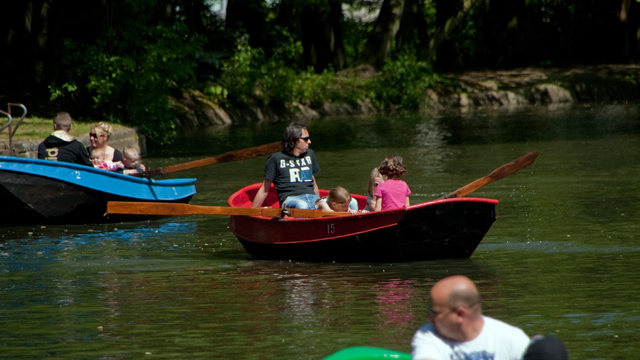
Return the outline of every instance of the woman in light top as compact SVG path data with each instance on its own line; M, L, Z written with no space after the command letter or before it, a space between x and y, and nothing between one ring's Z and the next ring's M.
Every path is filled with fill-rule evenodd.
M104 122L99 122L91 125L90 138L91 146L87 147L92 162L95 167L104 167L105 162L110 162L112 163L121 162L123 159L122 153L118 150L108 145L107 142L113 131L113 127L109 124Z

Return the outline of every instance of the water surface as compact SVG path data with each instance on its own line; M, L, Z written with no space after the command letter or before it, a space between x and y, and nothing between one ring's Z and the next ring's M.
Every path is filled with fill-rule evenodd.
M368 173L390 152L402 155L410 172L404 178L412 189L411 203L432 200L489 173L496 168L534 149L541 153L533 165L470 195L498 199L496 222L470 259L393 263L321 263L251 260L228 229L226 217L195 216L126 224L0 228L0 358L118 359L147 358L232 359L320 359L348 346L377 346L410 353L411 335L425 321L427 292L439 278L461 273L476 281L483 299L484 313L523 328L530 335L552 333L564 340L572 359L635 359L640 342L639 240L640 194L640 107L633 105L609 105L443 113L434 115L351 117L314 120L309 123L312 144L323 171L316 176L321 188L341 185L355 193L365 193ZM286 123L192 131L168 148L151 147L145 162L150 168L179 163L278 140ZM225 205L228 196L243 186L261 181L265 157L175 173L170 177L196 177L198 193L191 202L200 205Z

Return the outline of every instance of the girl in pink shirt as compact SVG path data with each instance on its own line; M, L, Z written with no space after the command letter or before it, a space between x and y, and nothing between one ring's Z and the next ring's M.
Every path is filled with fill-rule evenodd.
M410 206L409 197L411 192L407 184L398 178L406 174L407 170L402 158L397 155L388 155L381 163L379 167L379 173L388 179L377 186L375 193L376 201L375 211L396 209Z

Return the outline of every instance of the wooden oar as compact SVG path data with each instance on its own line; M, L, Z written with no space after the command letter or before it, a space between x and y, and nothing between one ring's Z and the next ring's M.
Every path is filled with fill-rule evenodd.
M178 216L202 214L211 215L244 215L255 216L280 217L284 214L293 217L303 218L312 217L339 216L350 215L350 212L324 212L320 210L310 210L290 208L284 211L280 208L244 208L213 206L202 206L177 203L137 202L125 202L109 201L107 204L107 214L151 215Z
M189 169L199 167L210 165L218 163L230 162L248 159L277 152L281 150L281 141L244 149L232 151L216 156L180 164L172 165L160 168L153 169L131 175L138 177L152 177Z
M539 154L537 151L533 151L519 158L496 169L486 176L476 180L462 187L455 191L441 197L440 199L455 198L462 197L490 183L504 178L512 174L533 163Z

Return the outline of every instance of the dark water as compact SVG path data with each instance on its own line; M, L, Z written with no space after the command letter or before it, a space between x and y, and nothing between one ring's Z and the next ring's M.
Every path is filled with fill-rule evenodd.
M310 123L310 135L323 171L316 176L322 189L340 184L353 192L364 194L369 171L389 152L402 155L410 171L405 178L412 190L411 203L431 200L453 190L530 151L539 150L540 156L532 166L475 192L473 196L499 199L497 220L471 259L404 263L311 263L251 260L228 229L225 217L191 217L115 225L0 227L0 358L117 359L145 358L216 359L320 359L348 346L377 346L410 353L411 335L425 321L427 293L436 280L454 274L464 274L476 281L483 297L484 313L523 328L529 335L553 333L566 343L571 359L635 359L640 345L640 171L640 107L633 105L605 106L495 110L416 116L383 116L316 120ZM285 124L262 124L257 126L195 131L168 148L151 148L146 164L154 168L278 140ZM244 186L261 180L265 157L175 173L173 177L197 177L198 193L191 203L205 205L226 205L227 196Z

